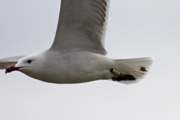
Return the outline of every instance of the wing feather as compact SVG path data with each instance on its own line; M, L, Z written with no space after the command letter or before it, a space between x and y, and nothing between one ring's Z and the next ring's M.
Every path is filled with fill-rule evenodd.
M55 38L54 42L52 45L50 49L57 50L63 53L65 52L84 51L88 51L97 53L102 54L106 54L106 50L104 48L103 42L105 27L106 21L107 11L109 0L61 0L61 7L59 20Z
M11 57L0 59L0 69L5 69L16 64L18 60L22 58L23 57L25 56L13 56L15 57Z

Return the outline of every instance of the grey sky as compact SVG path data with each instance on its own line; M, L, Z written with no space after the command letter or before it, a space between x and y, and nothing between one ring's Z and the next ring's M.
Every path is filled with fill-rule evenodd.
M19 72L15 72L5 75L4 71L0 71L0 120L60 120L146 120L179 120L180 116L179 110L180 108L180 78L179 74L180 66L180 46L180 6L180 1L176 0L111 0L110 5L105 43L106 48L108 52L108 57L113 58L130 58L151 56L154 62L148 75L137 84L127 85L109 81L99 81L80 84L67 85L46 83L30 78ZM50 47L53 40L56 28L60 4L60 0L15 0L1 0L0 3L0 51L0 58L18 55L24 55L42 51Z

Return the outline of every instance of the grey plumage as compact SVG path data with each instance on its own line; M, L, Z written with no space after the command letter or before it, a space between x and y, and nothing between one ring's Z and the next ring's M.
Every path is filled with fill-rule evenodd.
M109 0L62 0L61 5L60 17L59 20L55 38L54 42L51 48L52 49L57 49L63 53L73 51L73 52L78 51L89 51L101 54L106 54L106 51L103 46L104 42L103 42L106 19Z

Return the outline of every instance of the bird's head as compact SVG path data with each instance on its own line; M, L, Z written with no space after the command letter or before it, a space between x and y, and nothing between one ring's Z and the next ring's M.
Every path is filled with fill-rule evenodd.
M49 72L49 66L53 66L51 65L55 62L51 62L52 55L51 57L51 54L48 60L47 56L47 52L45 51L40 53L39 53L26 56L22 58L13 66L11 66L6 69L6 73L9 73L13 71L19 71L33 78L38 79L42 81L51 82L53 82L52 79L53 73L57 71L58 70L53 71L54 69L50 70L52 71L52 72ZM55 82L57 81L53 81ZM59 72L58 73L59 75Z
M39 54L31 54L33 55L29 55L22 58L13 66L11 66L7 68L5 73L9 73L13 71L19 71L24 73L30 76L32 76L32 74L35 74L39 72L43 62L41 58L41 55Z

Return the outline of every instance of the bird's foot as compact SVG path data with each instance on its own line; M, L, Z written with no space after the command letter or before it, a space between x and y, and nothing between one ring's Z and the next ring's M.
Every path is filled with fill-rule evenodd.
M120 72L114 69L111 69L110 72L116 76L111 79L114 81L125 81L132 80L136 80L136 79L133 75L120 73Z

